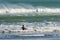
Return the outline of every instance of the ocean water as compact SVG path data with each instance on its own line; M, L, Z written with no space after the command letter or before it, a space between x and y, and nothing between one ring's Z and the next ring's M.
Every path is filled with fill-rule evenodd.
M1 30L8 29L12 29L10 28L16 29L18 29L23 26L21 25L25 25L24 26L29 28L34 27L60 27L60 0L0 0L0 30L3 29ZM29 36L23 37L25 36L19 36L15 34L17 34L19 33L14 34L12 33L0 33L0 40L60 40L60 36L45 36L43 37L39 36L35 36L27 37ZM58 32L57 32L58 34L60 33ZM53 34L55 34L54 32Z

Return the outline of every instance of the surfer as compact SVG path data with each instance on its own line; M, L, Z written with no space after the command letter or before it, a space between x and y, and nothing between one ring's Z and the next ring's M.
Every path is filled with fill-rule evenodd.
M36 12L38 12L38 9L36 9Z
M9 13L7 10L6 13Z
M22 25L22 30L26 30L27 29L23 26L25 25Z

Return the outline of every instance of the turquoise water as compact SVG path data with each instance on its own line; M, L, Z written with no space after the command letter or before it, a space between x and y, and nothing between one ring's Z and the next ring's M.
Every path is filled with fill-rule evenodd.
M0 16L0 21L2 22L40 22L49 21L56 22L60 22L60 15L47 15L43 16L45 15L41 16L42 15L38 16L37 15L35 16ZM3 20L4 21L2 21L2 20Z
M60 27L60 0L0 0L0 30L1 28L4 29L8 27L11 27L17 29L17 27L22 27L20 26L25 25L25 27L30 27L28 28L33 27L47 27L51 26L54 27L52 26L56 27ZM45 37L46 36L42 37L36 37L38 36L34 37L30 37L26 36L28 37L23 37L12 34L2 34L4 33L0 34L1 35L0 38L2 40L60 40L60 36L51 36L47 37L49 36ZM21 10L20 11L20 9L21 9Z

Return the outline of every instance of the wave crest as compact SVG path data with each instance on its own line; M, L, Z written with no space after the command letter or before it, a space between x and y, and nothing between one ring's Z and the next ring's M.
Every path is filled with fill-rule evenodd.
M0 15L3 14L1 15L7 14L11 14L16 15L14 14L18 14L22 15L20 14L25 15L29 15L27 14L31 15L29 14L34 15L39 14L37 15L42 14L50 14L54 13L52 14L60 13L60 8L51 8L45 7L39 6L41 7L35 6L37 7L30 5L21 3L19 4L1 4L0 9Z
M15 8L16 9L11 8L9 9L0 9L0 13L60 13L60 9L58 8L52 8L54 9L50 8L39 8L31 9L19 8L21 9Z

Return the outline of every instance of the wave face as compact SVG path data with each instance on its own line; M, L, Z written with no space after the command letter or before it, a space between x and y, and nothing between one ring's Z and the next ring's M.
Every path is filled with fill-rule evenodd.
M35 0L31 1L33 0L27 1L29 0L0 0L0 15L18 15L22 16L23 15L27 16L32 15L32 16L41 15L53 15L51 14L55 15L59 15L60 13L60 3L59 5L60 1L59 0L55 1L57 0L48 0L50 1L46 0L45 1L41 0L36 0L38 1Z

